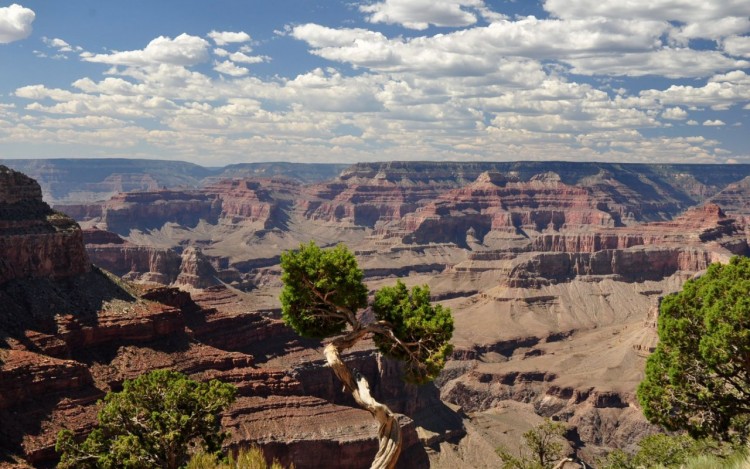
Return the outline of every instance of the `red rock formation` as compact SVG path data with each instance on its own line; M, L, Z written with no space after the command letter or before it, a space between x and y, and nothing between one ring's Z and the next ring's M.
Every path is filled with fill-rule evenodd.
M65 278L89 271L89 263L83 246L81 232L74 220L61 213L52 211L42 199L41 189L37 183L24 175L0 165L0 284L10 280L31 277Z
M168 285L175 281L179 275L182 259L178 253L170 249L135 245L125 240L115 233L94 228L83 230L83 237L86 244L86 250L90 259L94 264L119 276L133 281L150 282Z
M92 378L86 366L73 360L63 360L23 350L6 350L0 349L0 383L2 383L2 393L0 393L0 409L8 409L18 405L23 402L34 399L47 394L80 389L92 384Z
M107 230L126 235L133 229L147 230L162 227L165 223L172 222L185 226L195 226L201 219L210 221L215 223L220 212L220 202L204 192L195 191L169 190L163 190L123 193L117 194L101 206L101 219Z
M223 224L251 224L256 223L264 229L269 229L283 222L285 215L284 211L299 196L300 184L291 180L280 178L272 178L270 179L226 179L206 187L205 192L220 201L221 207L220 219Z
M615 222L610 214L601 210L598 203L587 189L564 184L556 174L547 173L533 177L528 182L522 182L513 176L509 178L498 173L487 172L480 174L475 182L459 189L455 189L441 195L437 199L405 217L400 226L403 231L410 233L403 240L408 243L423 244L433 242L454 242L465 247L467 234L481 242L490 231L499 231L508 233L525 232L559 231L563 228L581 226L614 226Z
M345 222L349 224L373 228L379 223L385 223L399 219L405 215L414 211L422 200L428 200L437 196L444 187L434 184L407 184L390 181L377 174L372 178L347 178L345 173L340 180L314 185L306 188L298 208L308 219L334 222Z
M711 202L724 208L727 212L738 215L750 215L750 175L737 182L730 184L718 193L710 198Z
M217 277L218 274L207 258L203 254L199 248L189 247L183 251L180 272L175 281L175 285L192 287L202 289L222 284Z

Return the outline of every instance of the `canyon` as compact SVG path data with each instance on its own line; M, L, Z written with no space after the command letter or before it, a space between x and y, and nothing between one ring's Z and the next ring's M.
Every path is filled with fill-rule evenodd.
M311 240L326 247L344 242L354 251L372 291L399 278L409 285L428 283L434 300L452 308L456 326L453 357L435 384L419 387L401 382L398 364L379 356L369 341L354 349L348 360L369 379L376 397L401 414L406 446L399 467L498 467L497 446L516 448L523 432L547 417L566 422L571 453L587 463L615 448L632 450L641 436L658 430L645 421L633 394L654 344L659 301L713 262L725 262L733 255L750 255L750 165L663 165L545 162L441 163L415 162L362 163L350 166L259 164L210 169L177 162L112 161L81 177L88 160L23 160L15 166L40 182L0 165L0 419L0 464L43 467L54 463L54 435L64 427L83 435L94 426L98 399L127 380L153 368L173 368L199 379L217 378L238 385L240 398L222 417L233 448L254 442L268 455L299 467L367 467L377 447L375 422L352 403L323 362L320 342L299 338L279 320L280 254Z

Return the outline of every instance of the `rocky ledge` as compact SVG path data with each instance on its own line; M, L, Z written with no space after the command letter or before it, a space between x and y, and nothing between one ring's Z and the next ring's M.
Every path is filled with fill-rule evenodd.
M81 232L75 221L66 215L52 210L43 200L40 186L33 179L0 165L0 284L11 280L38 277L61 278L82 274L89 271L90 267L83 243Z

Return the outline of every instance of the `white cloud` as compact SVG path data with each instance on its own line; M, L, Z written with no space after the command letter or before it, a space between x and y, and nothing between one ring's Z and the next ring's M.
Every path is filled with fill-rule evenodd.
M561 18L576 18L595 17L652 19L690 23L714 20L730 17L745 17L750 15L750 4L745 0L702 1L698 0L630 0L626 1L618 0L546 0L543 7L552 14Z
M74 48L70 44L63 40L58 38L52 38L52 39L43 36L42 41L49 47L54 48L61 52L73 52Z
M230 43L241 43L250 41L251 39L250 35L244 32L226 32L228 31L221 32L215 31L211 31L208 35L214 42L218 46L222 46L226 45Z
M727 125L722 121L717 119L715 120L707 120L703 122L703 126L722 126Z
M112 65L103 75L79 78L69 87L24 86L17 89L14 98L28 100L21 108L1 110L3 142L32 142L41 146L74 145L111 137L107 145L127 154L199 160L210 153L212 164L235 161L251 147L257 160L350 161L380 159L533 159L702 162L727 160L720 142L699 136L712 131L689 118L708 107L718 112L710 117L732 123L738 117L718 113L748 103L750 77L741 68L750 62L711 51L675 47L667 38L710 33L716 25L705 19L700 31L691 23L677 27L664 20L585 16L580 18L499 18L450 33L392 37L363 28L333 28L310 23L288 28L289 36L307 42L311 53L328 60L348 64L359 71L323 66L288 77L258 77L242 66L271 59L254 53L250 43L234 47L225 32L197 38L186 34L173 38L157 38L141 50L82 55L82 59ZM624 76L645 74L710 78L638 92ZM478 2L453 2L472 15L490 19ZM691 137L659 137L660 129L674 125L668 135L691 132ZM603 76L585 83L570 72ZM50 38L56 50L74 46ZM722 48L733 47L733 39L716 41ZM117 129L128 129L129 135L117 138ZM204 61L211 66L191 68ZM398 4L381 0L376 5ZM733 20L727 26L743 24Z
M229 59L235 62L246 63L251 64L264 62L264 61L268 60L268 57L262 56L249 56L242 52L236 52L229 55Z
M740 56L750 58L750 36L732 36L727 38L726 38L723 44L724 51L729 54L735 56Z
M641 98L657 101L664 105L681 105L697 107L710 107L715 110L725 110L736 104L747 101L750 94L750 76L742 71L735 71L713 76L703 87L696 87L684 85L673 85L665 90L646 90L640 93Z
M246 68L238 66L232 62L227 60L222 62L216 62L214 65L214 70L222 74L231 75L229 76L238 77L243 76L248 74L249 70Z
M208 42L201 38L183 33L173 39L162 36L152 40L144 49L139 50L116 52L109 54L91 54L87 53L81 54L82 59L89 62L103 63L107 64L139 67L152 65L167 64L185 66L189 66L208 61Z
M0 7L0 44L4 44L20 40L29 36L32 31L32 24L35 18L35 14L33 10L29 9L17 4L12 4L7 7Z
M696 50L684 48L676 49L667 48L650 52L633 53L618 55L594 56L580 58L564 59L573 67L572 72L587 75L644 76L651 75L671 78L702 77L712 75L713 73L750 67L750 61L732 59L717 51Z
M750 3L744 0L701 1L695 0L631 0L627 1L613 0L546 0L543 7L554 16L565 20L590 18L628 19L638 21L659 21L671 23L667 33L670 45L674 46L687 47L690 39L701 38L720 41L728 36L744 34L750 30Z
M34 51L34 54L38 57L43 58L47 58L67 60L69 58L68 53L83 52L83 50L80 46L73 46L64 40L59 38L54 38L42 37L42 41L46 44L48 48L56 49L56 53L49 55L40 51Z
M750 31L750 18L746 17L725 17L723 18L707 20L688 24L678 28L671 33L672 37L684 45L688 45L687 40L695 38L718 39L724 38L731 35L740 34Z
M666 108L662 113L662 118L670 120L683 120L687 118L688 114L685 110L679 107Z
M371 14L366 19L372 23L399 24L407 28L419 30L427 29L431 25L447 27L459 27L472 25L477 22L477 15L467 9L486 9L483 0L384 0L384 1L368 5L359 6L360 11Z
M388 38L381 33L362 29L336 29L314 24L305 24L292 28L292 36L306 42L313 48L311 52L326 59L384 72L414 72L453 76L480 76L495 72L499 65L509 60L531 59L552 61L569 64L575 73L590 75L638 76L657 75L672 77L705 77L718 72L750 66L750 61L732 59L717 51L699 50L684 48L662 48L661 39L671 28L668 22L657 21L593 18L565 20L528 18L513 21L501 20L484 27L476 27L451 33L411 38Z

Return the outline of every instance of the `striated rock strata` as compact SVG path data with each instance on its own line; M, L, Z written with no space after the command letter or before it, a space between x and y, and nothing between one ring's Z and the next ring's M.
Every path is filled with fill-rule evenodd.
M11 280L35 277L63 278L89 272L89 264L82 240L81 232L74 220L63 214L52 210L43 201L40 187L33 179L0 165L0 284Z

